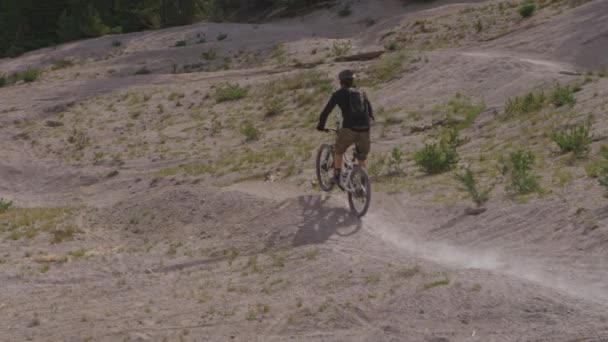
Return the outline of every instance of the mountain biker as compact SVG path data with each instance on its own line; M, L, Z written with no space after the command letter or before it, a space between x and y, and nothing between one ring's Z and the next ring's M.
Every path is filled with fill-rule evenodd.
M371 148L370 133L371 120L375 121L372 107L365 93L354 86L354 82L356 78L355 72L351 70L345 70L339 73L339 78L341 89L334 93L321 114L317 128L320 131L326 131L325 126L328 117L336 105L340 107L342 114L343 122L342 127L338 132L335 145L334 172L333 182L339 184L340 175L343 162L343 156L346 151L351 145L355 144L356 148L356 159L361 167L366 168L367 158Z

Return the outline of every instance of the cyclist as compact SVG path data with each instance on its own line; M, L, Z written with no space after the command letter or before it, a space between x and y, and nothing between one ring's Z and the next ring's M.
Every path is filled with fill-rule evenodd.
M365 93L359 89L355 87L354 82L356 78L355 72L351 70L345 70L339 73L339 78L341 89L335 92L320 115L320 119L317 128L320 131L325 131L325 125L328 117L336 105L340 107L342 114L343 122L342 127L338 132L335 145L334 172L333 182L339 184L340 175L343 162L343 156L346 151L351 145L355 144L357 153L356 158L361 167L366 168L367 157L371 147L370 134L371 120L375 121L372 107Z

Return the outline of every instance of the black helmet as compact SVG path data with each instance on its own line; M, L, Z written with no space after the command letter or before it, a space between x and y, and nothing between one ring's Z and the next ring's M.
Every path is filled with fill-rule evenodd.
M355 78L355 72L351 70L345 70L339 73L339 80L342 81L353 81Z

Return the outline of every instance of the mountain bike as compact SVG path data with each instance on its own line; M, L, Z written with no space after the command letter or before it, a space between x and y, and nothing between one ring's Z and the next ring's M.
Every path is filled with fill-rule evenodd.
M366 171L355 163L357 153L356 148L351 147L352 153L344 153L344 161L338 185L333 182L335 145L323 143L319 148L316 160L316 171L319 184L322 190L326 192L332 191L335 185L348 194L348 199L351 212L359 218L364 216L367 212L369 208L371 200L371 184L369 176ZM338 133L338 129L327 129L326 132L333 132Z

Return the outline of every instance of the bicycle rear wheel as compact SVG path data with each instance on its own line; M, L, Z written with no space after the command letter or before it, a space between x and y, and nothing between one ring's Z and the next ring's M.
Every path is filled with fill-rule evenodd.
M351 180L354 190L348 192L348 199L350 208L353 214L360 218L366 214L370 206L371 200L371 182L369 176L366 171L358 166L355 166L351 174Z
M333 146L328 144L322 144L319 149L316 160L316 172L319 185L323 191L327 192L332 190L334 186L332 180L334 172L334 153Z

